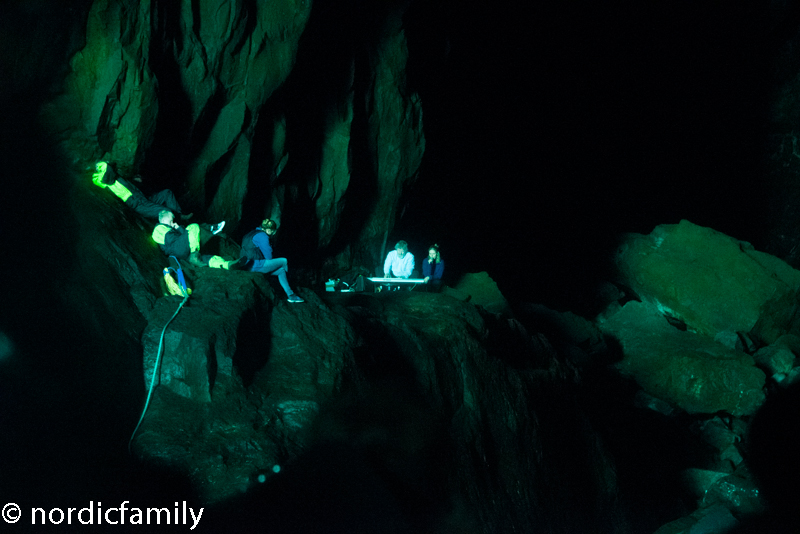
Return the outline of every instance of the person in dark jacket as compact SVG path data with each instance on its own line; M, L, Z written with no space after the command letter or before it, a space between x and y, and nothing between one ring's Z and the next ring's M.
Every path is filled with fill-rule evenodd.
M423 262L422 273L423 273L424 283L429 284L429 287L437 291L440 289L445 266L444 261L442 260L438 244L435 244L429 247L428 256Z
M235 268L244 263L237 260L227 261L219 256L200 256L200 227L196 223L183 227L174 222L174 214L168 210L162 210L159 216L159 222L153 230L152 237L166 256L174 256L180 260L188 260L194 266L206 266L225 269ZM218 234L224 226L225 222L224 221L211 227L212 234Z
M269 238L275 235L277 231L277 223L270 219L265 219L260 226L245 235L242 242L241 257L247 259L251 272L260 272L277 276L279 281L287 296L290 303L300 303L305 301L294 293L287 281L288 262L287 258L273 258L272 251Z
M182 211L171 190L166 189L147 197L132 183L118 176L112 166L106 162L101 161L96 164L96 170L93 176L93 183L99 187L111 191L129 207L147 219L157 220L161 211L168 210L185 219L191 218L191 214L183 216Z

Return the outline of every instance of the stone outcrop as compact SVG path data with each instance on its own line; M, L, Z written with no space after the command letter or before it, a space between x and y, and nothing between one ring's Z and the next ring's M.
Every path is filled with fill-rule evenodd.
M373 458L380 477L387 477L389 485L415 494L420 506L443 510L460 501L465 507L460 519L470 525L492 525L502 531L524 525L564 523L546 510L570 501L576 504L590 491L595 502L567 522L589 528L615 507L614 470L580 409L567 400L576 373L571 363L559 357L543 335L529 334L520 323L442 294L400 291L374 294L325 294L327 305L309 291L300 290L307 303L295 306L275 297L261 274L200 270L192 273L193 295L166 331L160 376L152 404L134 442L135 453L148 461L187 474L209 504L243 495L259 480L274 488L286 483L276 473L299 468L316 449L351 450L356 458ZM165 297L157 302L143 337L146 383L151 375L161 329L180 302L180 297ZM575 469L573 454L600 462ZM350 453L341 452L332 462L344 466ZM354 477L353 471L342 471L341 477ZM566 475L574 484L562 484Z
M690 413L713 413L723 410L737 416L752 414L764 401L763 387L765 382L765 374L755 367L752 356L726 347L706 336L678 329L670 325L656 307L646 303L631 301L608 320L600 324L600 328L620 341L624 359L617 365L623 372L632 376L650 394L677 405Z
M749 334L768 345L798 324L797 292L800 287L800 273L779 259L756 250L750 245L711 229L698 226L684 220L676 225L660 225L649 236L630 235L623 242L617 256L617 264L621 277L620 282L634 290L640 298L654 305L665 314L685 322L689 329L713 337L726 332Z
M210 402L212 393L219 383L226 388L228 381L240 382L241 378L234 372L233 363L239 336L238 327L245 312L250 312L272 292L264 276L241 272L230 272L214 269L199 269L194 274L192 282L193 298L181 308L182 297L177 296L159 299L149 316L148 326L143 332L144 368L145 388L151 385L154 366L161 350L158 379L156 384L188 399L200 402Z
M165 332L161 360L152 402L134 443L137 453L149 461L166 466L188 475L202 497L210 503L244 493L259 475L276 473L285 460L295 457L308 445L309 433L323 403L329 402L335 393L340 393L344 371L353 366L354 333L342 319L328 310L312 293L301 291L307 302L297 307L276 298L262 274L203 269L194 273L195 286L188 304L179 310L181 297L160 298L143 336L145 385L150 386L161 333Z

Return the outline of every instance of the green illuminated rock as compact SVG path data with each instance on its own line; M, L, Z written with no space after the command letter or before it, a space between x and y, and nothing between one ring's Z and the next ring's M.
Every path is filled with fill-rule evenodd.
M753 358L745 353L728 348L704 335L680 330L670 325L666 318L651 304L631 301L609 319L599 324L602 331L617 338L621 343L624 359L616 365L623 373L631 376L650 394L678 406L690 413L713 413L724 411L737 416L753 414L764 401L765 374L755 366Z
M632 288L642 300L651 303L664 313L685 322L690 330L713 337L721 333L732 332L748 333L768 345L796 325L798 320L797 292L800 287L800 272L773 256L754 250L752 246L711 229L683 220L678 224L658 226L650 235L632 234L626 238L618 253L617 264L624 284Z
M425 146L420 97L406 86L407 45L402 19L406 4L356 9L346 5L337 7L339 19L350 21L344 28L329 22L326 14L313 19L311 0L282 0L277 2L181 1L162 4L146 0L129 9L121 0L93 0L80 36L85 46L72 56L62 92L43 107L43 123L63 140L76 161L87 165L102 157L114 163L123 177L142 172L148 180L169 184L188 211L228 223L230 233L245 219L248 225L267 216L279 221L290 241L306 243L309 249L320 249L334 268L344 270L381 261L404 189L416 179Z

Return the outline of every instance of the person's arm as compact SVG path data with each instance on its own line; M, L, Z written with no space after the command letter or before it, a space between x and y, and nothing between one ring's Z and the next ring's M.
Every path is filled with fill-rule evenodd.
M423 263L422 272L425 284L426 283L427 283L431 277L431 273L430 260L426 259Z
M265 232L257 232L253 238L253 242L258 248L264 256L264 260L268 260L272 259L272 249L269 242L269 238Z
M436 266L433 278L437 280L441 280L443 275L444 269L444 261L440 261Z
M392 255L393 251L390 251L385 260L383 270L385 279L386 278L388 278L391 270L392 264Z

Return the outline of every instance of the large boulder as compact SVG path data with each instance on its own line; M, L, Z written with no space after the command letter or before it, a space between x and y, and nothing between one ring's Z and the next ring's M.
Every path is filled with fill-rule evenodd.
M648 235L634 234L627 236L620 248L616 259L622 283L632 288L641 299L652 304L667 315L685 322L690 330L713 337L731 332L749 334L768 345L798 324L798 307L797 292L800 287L800 272L773 256L754 250L752 246L711 229L683 220L679 224L661 225Z
M746 353L729 348L702 334L681 330L671 325L657 307L649 303L630 301L616 314L598 325L603 332L619 340L624 358L616 365L623 373L633 377L649 394L674 404L688 412L712 414L722 410L737 416L753 414L765 400L764 392L765 374L755 366L754 359Z

